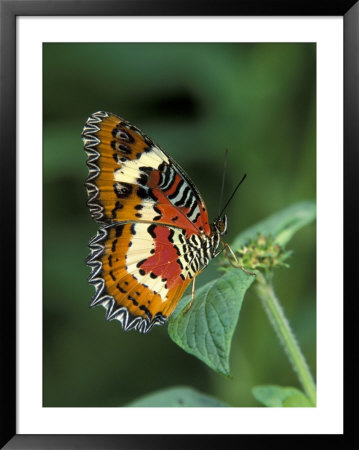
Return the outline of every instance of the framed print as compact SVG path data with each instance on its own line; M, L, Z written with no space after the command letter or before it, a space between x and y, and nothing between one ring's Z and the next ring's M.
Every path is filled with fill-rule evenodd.
M91 2L19 2L1 1L1 147L3 192L7 192L3 253L11 256L3 274L12 293L3 297L3 374L2 402L7 413L2 432L2 448L176 448L226 440L233 445L262 436L343 435L343 211L344 177L349 186L356 166L351 150L357 140L358 95L356 37L359 7L354 0L323 8L297 4L291 11L283 4L271 10L264 4L217 7L181 2Z

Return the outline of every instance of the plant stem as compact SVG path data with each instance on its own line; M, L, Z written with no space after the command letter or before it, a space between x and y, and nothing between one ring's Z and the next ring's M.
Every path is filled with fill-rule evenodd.
M255 289L262 302L268 316L288 356L294 370L297 374L300 382L307 396L313 405L314 407L316 404L316 387L308 366L282 309L279 301L274 291L271 281L267 280L261 273L258 273L256 278Z

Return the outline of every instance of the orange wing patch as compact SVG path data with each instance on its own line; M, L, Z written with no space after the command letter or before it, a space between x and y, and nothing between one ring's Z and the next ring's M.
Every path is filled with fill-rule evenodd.
M83 138L88 157L88 164L90 171L86 184L89 198L88 203L93 217L97 222L110 223L126 220L138 220L139 211L142 200L147 200L147 221L157 214L152 208L154 200L149 197L146 191L142 186L145 182L147 176L146 171L140 168L151 167L151 170L156 169L163 161L162 155L158 155L152 149L154 144L136 128L117 116L105 113L96 113L89 118L83 132ZM140 213L144 215L144 211Z

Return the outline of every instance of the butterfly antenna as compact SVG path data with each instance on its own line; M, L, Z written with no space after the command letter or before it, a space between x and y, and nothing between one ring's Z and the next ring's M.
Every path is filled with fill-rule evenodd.
M226 148L225 152L225 156L224 160L222 178L222 183L220 196L219 205L218 211L220 212L223 199L224 188L225 180L226 169L227 165L228 155L228 148ZM217 216L220 217L220 214Z
M222 217L225 210L234 196L239 187L242 183L246 177L247 176L245 173L244 175L240 181L237 185L229 199L222 210L218 217Z

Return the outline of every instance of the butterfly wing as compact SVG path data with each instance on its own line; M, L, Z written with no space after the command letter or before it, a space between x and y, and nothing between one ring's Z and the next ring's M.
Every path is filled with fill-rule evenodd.
M153 222L180 227L185 229L188 235L202 231L207 235L211 234L206 207L196 187L182 168L149 138L137 128L123 119L113 114L105 112L96 112L89 117L83 131L83 139L88 158L89 175L86 185L88 193L88 203L93 219L103 224L109 224L132 220Z
M88 156L89 175L87 180L88 202L92 217L103 225L90 243L91 254L87 261L92 269L89 281L95 286L95 293L90 306L101 304L105 307L107 320L118 319L125 330L134 329L144 333L148 331L156 324L163 324L172 313L188 285L203 265L203 253L198 235L211 236L206 207L197 189L182 168L141 131L123 119L111 113L97 112L89 117L83 131L84 146Z
M90 243L91 254L87 262L92 268L90 283L96 286L96 291L90 306L103 305L107 311L106 316L107 320L117 319L121 322L124 330L136 329L143 333L147 332L156 324L160 325L164 323L173 311L192 278L192 270L188 262L195 256L186 244L186 236L185 231L178 228L155 224L129 222L100 228L97 234Z

